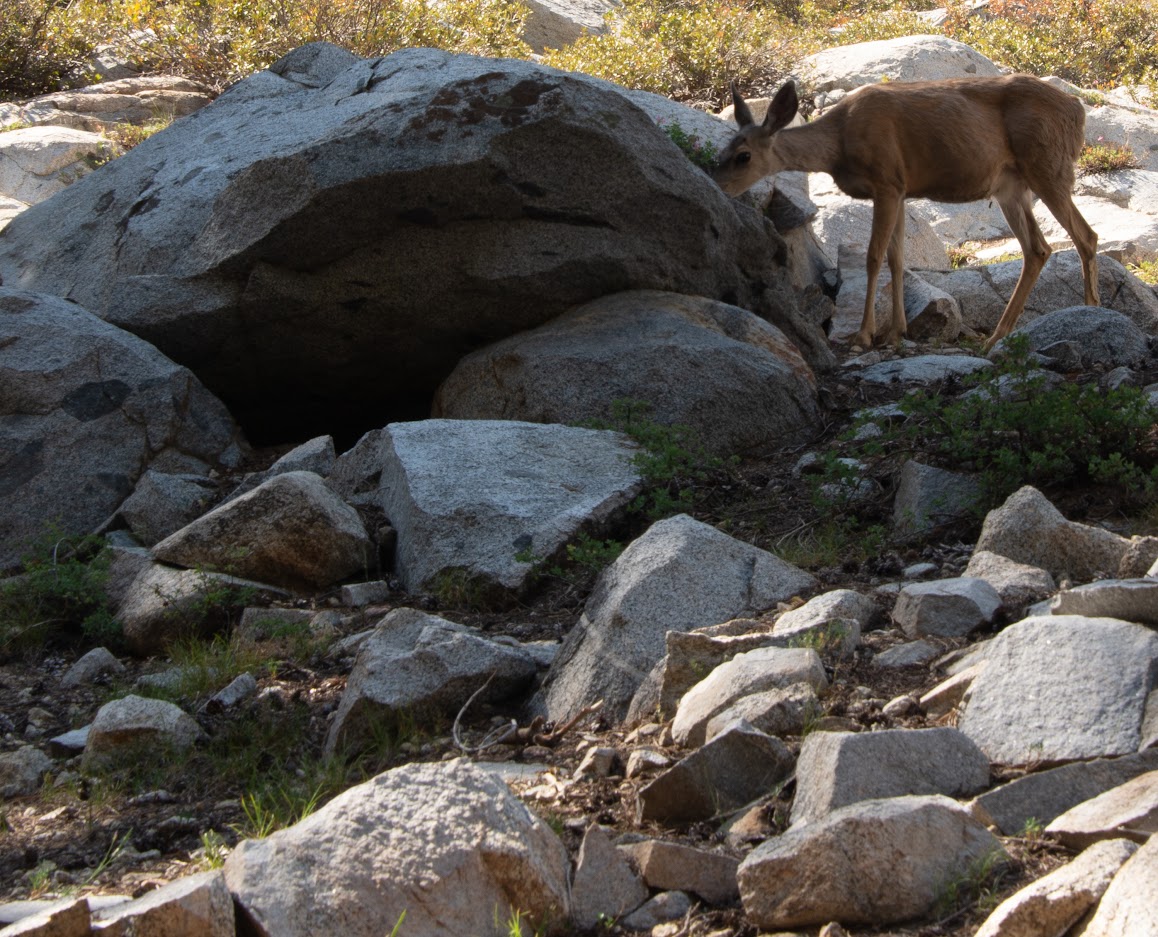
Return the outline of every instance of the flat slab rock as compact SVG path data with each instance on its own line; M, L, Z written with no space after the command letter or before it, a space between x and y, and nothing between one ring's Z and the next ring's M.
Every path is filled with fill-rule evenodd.
M971 684L969 700L958 725L993 762L1012 765L1069 761L1133 753L1140 749L1147 702L1158 671L1158 634L1143 626L1108 618L1088 618L1077 616L1041 616L1028 618L1006 629L987 644L985 665Z
M1154 626L1158 625L1158 579L1148 577L1128 580L1105 580L1080 586L1058 594L1051 603L1051 611L1055 614L1073 614L1094 617L1109 617Z
M1150 935L1158 933L1158 837L1151 837L1147 843L1139 848L1121 868L1105 892L1093 917L1082 932L1082 937L1125 937L1129 935Z
M1076 806L1052 821L1046 828L1046 832L1056 836L1067 848L1080 849L1100 840L1124 837L1143 843L1158 831L1158 770L1142 774L1118 786Z

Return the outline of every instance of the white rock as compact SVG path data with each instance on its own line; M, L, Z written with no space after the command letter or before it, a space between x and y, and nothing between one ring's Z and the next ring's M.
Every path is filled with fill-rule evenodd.
M31 205L45 200L91 172L96 164L119 155L121 148L97 133L53 126L27 128L0 133L0 195Z
M1143 170L1158 171L1158 112L1106 105L1087 109L1085 131L1087 144L1095 144L1101 142L1123 145L1131 149Z
M982 626L992 622L1001 605L1001 598L995 589L984 580L970 577L957 578L909 584L902 587L892 614L893 619L910 639L924 636L961 637Z
M94 922L98 928L97 933L130 937L142 937L153 934L171 937L234 937L236 932L233 901L220 869L179 878L153 890L133 901L117 905L97 913Z
M148 753L158 759L164 759L167 749L188 750L203 734L196 721L177 706L164 700L129 695L103 705L98 711L90 729L84 755L85 762L112 760L122 757L140 758Z
M1048 572L1038 567L1021 563L987 550L976 550L972 556L964 572L964 576L982 579L994 587L1006 608L1019 608L1052 594L1056 589L1056 583Z
M1149 935L1158 933L1158 837L1151 837L1121 868L1105 892L1093 917L1082 932L1082 937L1125 937L1129 935Z
M523 37L534 52L541 53L548 49L559 49L574 42L581 36L588 33L597 34L607 31L604 16L620 5L618 0L528 0L527 5L530 13L524 27Z
M964 44L941 36L920 35L840 46L808 56L800 63L801 73L818 93L836 88L848 90L885 79L891 81L919 81L976 76L980 77L1001 75L1001 71L994 63Z
M1077 587L1058 594L1052 601L1051 610L1054 614L1065 615L1073 614L1089 617L1109 617L1158 627L1158 580L1147 579L1105 580Z
M343 793L298 824L261 840L240 842L223 867L230 891L260 937L315 937L322 934L342 934L348 937L381 937L405 915L404 933L409 937L439 937L491 933L496 919L505 922L517 909L531 927L565 919L570 912L568 855L552 831L513 796L502 780L461 761L444 764L413 764L386 772Z
M1082 849L1100 840L1124 837L1143 842L1158 831L1158 769L1138 776L1072 808L1049 823L1045 831L1055 836L1069 849Z

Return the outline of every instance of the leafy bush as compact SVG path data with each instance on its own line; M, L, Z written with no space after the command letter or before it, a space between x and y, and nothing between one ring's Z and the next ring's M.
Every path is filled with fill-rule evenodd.
M55 0L0 0L0 100L20 99L60 90L73 85L92 47L70 20L67 7Z
M1139 167L1140 163L1133 150L1128 146L1112 142L1106 142L1100 136L1096 144L1086 144L1080 153L1077 165L1079 175L1085 175L1117 171Z
M1004 66L1042 76L1055 75L1087 87L1109 87L1125 81L1147 81L1158 68L1158 7L1153 0L992 0L983 16L976 15L964 3L951 6L945 34L965 43Z
M0 582L0 656L47 643L63 635L82 636L96 643L115 644L121 633L109 607L106 589L110 557L102 539L94 537L66 537L49 534L32 547L23 561L23 573Z
M220 88L267 66L287 52L310 41L330 41L363 56L383 55L405 47L435 47L452 51L495 56L522 56L530 52L519 36L527 11L522 5L493 0L225 0L77 0L70 9L72 18L90 35L99 36L140 67L190 77Z
M715 145L711 141L701 140L697 134L688 134L678 122L673 120L669 123L660 123L661 128L676 145L688 158L692 162L706 172L710 172L718 155Z
M586 35L564 50L550 51L545 57L546 64L603 78L627 87L662 94L681 101L718 106L726 101L729 81L735 79L744 92L768 93L783 80L798 54L792 24L772 7L748 0L740 2L676 0L627 0L609 16L612 29L602 34Z
M1084 482L1120 484L1127 503L1141 506L1158 498L1158 462L1154 434L1158 411L1138 388L1126 387L1103 391L1095 384L1064 383L1050 388L1045 373L1031 361L1024 338L1007 339L1007 353L998 366L976 378L973 390L951 401L936 393L918 393L906 397L901 406L910 417L901 431L912 447L957 470L972 471L979 475L991 502L999 501L1024 484L1047 486Z

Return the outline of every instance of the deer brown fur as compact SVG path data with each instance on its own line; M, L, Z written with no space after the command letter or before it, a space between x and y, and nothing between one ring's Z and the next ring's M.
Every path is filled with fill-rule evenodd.
M741 129L721 154L713 177L728 195L739 195L760 179L783 170L823 171L831 174L838 187L848 195L873 201L873 222L867 256L868 292L857 344L871 348L875 334L874 300L880 268L887 253L892 280L892 313L885 340L896 344L906 331L903 297L904 200L909 197L961 203L993 197L997 201L1022 248L1024 260L1020 277L986 349L1011 332L1051 251L1034 217L1031 198L1036 194L1068 233L1081 256L1087 305L1098 305L1097 236L1073 204L1074 166L1084 141L1085 110L1075 98L1034 77L1017 75L1002 77L872 85L851 93L813 122L788 128L799 107L795 86L790 81L778 91L762 124L756 124L746 103L733 86L735 117Z

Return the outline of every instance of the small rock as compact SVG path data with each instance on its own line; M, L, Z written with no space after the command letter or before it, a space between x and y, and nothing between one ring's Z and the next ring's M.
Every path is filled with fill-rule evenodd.
M740 862L734 857L655 839L618 847L633 859L648 887L694 893L710 904L717 905L729 903L737 898L736 870Z
M983 580L967 577L906 585L901 589L893 613L893 619L910 638L928 635L950 637L963 636L985 624L991 623L1001 606L1001 600L995 589Z
M73 664L61 679L61 687L68 688L90 683L106 674L119 674L124 672L124 666L113 654L103 647L98 647L88 652Z

